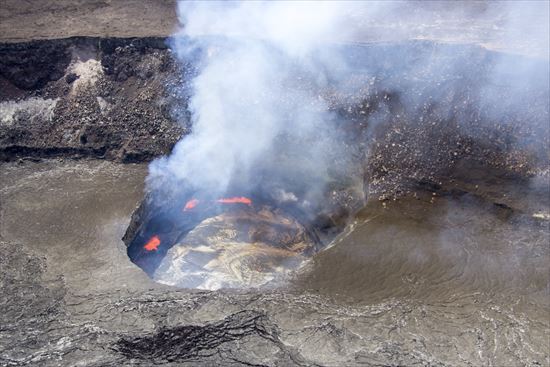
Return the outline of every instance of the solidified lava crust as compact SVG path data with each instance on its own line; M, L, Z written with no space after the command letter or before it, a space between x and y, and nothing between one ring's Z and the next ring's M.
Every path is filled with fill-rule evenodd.
M115 350L132 359L143 359L157 362L195 360L205 355L213 355L217 348L226 343L237 341L250 336L256 336L276 345L282 344L278 338L276 326L271 323L265 314L255 311L242 311L231 315L220 321L200 326L191 325L172 328L167 328L160 330L154 335L127 339L122 338L116 344Z

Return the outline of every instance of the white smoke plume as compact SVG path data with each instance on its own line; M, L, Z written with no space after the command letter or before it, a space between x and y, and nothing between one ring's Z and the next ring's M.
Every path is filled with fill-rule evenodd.
M178 8L181 20L184 25L182 34L175 38L175 48L181 58L185 60L200 54L199 71L193 82L190 108L193 118L193 132L178 144L169 158L157 161L151 167L151 177L168 174L198 190L221 192L237 181L244 187L257 185L257 176L263 167L272 174L274 170L286 171L285 160L293 160L293 170L298 166L304 181L310 173L318 177L317 183L322 182L327 159L336 155L337 145L327 143L334 137L333 116L318 93L319 84L326 84L327 71L338 66L339 60L331 54L318 58L310 57L334 34L346 29L344 21L356 5L336 2L317 3L301 2L181 2ZM285 141L301 144L300 149L280 151L278 147L287 147Z
M287 181L300 180L316 191L328 181L327 170L345 155L335 128L339 120L318 91L323 88L350 88L343 81L360 60L348 60L326 44L396 41L415 39L428 39L453 43L473 43L491 48L548 58L548 2L444 2L274 1L214 2L179 2L178 13L182 28L174 38L173 47L180 59L195 63L197 76L193 79L189 109L192 115L192 133L178 143L170 156L156 161L150 167L149 184L168 179L207 192L222 192L236 184L249 187L270 179L263 174ZM508 72L523 81L546 76L548 72L527 62L521 65L503 63L494 78L500 78ZM496 110L494 103L498 98L489 85L484 93L487 97L486 103ZM428 56L419 55L421 67L442 67ZM460 64L443 67L442 74L465 73ZM389 56L397 60L411 56L397 53ZM408 85L404 82L398 87L406 94ZM376 74L368 65L361 65L364 69ZM417 102L413 94L410 98L411 105ZM386 119L375 114L371 119ZM434 80L433 94L438 98Z

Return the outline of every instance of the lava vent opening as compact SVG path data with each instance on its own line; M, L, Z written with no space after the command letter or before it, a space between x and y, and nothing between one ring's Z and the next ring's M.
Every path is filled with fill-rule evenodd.
M339 219L325 215L312 216L296 203L280 203L258 196L191 197L187 195L186 200L163 199L161 205L153 198L160 195L148 194L134 214L124 239L127 245L129 258L157 282L183 288L215 289L226 288L254 288L281 284L293 272L300 268L317 252L324 248L337 231L344 226L341 214Z

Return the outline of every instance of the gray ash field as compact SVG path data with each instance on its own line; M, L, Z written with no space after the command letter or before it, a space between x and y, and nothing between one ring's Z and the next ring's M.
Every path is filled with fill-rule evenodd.
M93 161L52 161L2 164L2 238L1 253L2 305L0 342L2 365L151 365L158 362L179 365L420 365L443 366L482 365L507 366L548 364L548 221L519 214L468 195L457 199L429 194L388 203L374 201L358 217L352 231L316 257L288 284L276 290L206 291L178 290L154 282L127 258L122 238L132 211L141 198L146 166Z
M532 40L498 38L505 33L501 15L484 2L447 7L444 3L406 4L408 33L394 27L395 18L372 20L350 39L326 42L317 56L338 52L349 68L333 80L321 81L298 67L283 83L321 102L335 122L324 156L329 165L306 164L311 157L300 138L287 133L253 171L254 186L245 178L232 181L231 194L221 197L191 189L187 181L153 181L160 165L155 159L181 153L177 143L194 137L193 81L203 70L178 52L177 38L166 38L177 28L174 2L127 1L109 2L28 1L23 4L10 0L0 5L0 294L0 366L456 366L550 366L550 139L548 57L534 31L545 24L532 24ZM294 103L292 93L268 99L281 111ZM242 141L216 148L222 157L247 144ZM424 22L422 14L439 14L436 27ZM232 43L215 38L206 54L219 52L216 46ZM145 243L150 246L148 257L140 257Z

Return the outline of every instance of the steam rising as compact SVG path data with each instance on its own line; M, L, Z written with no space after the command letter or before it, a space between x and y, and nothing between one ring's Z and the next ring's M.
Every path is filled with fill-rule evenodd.
M325 102L318 94L319 84L326 83L326 71L337 59L327 58L322 60L311 58L312 53L321 47L321 41L342 26L341 21L347 11L340 3L316 4L314 13L310 3L295 2L191 3L183 2L178 8L184 28L182 36L175 38L175 49L183 60L192 59L199 72L192 85L192 96L189 108L193 117L193 133L179 143L170 157L156 162L151 166L151 177L169 175L199 191L223 192L234 186L252 188L277 170L280 179L297 179L294 174L302 175L298 180L319 187L323 184L328 157L337 155L338 145L333 143L334 119ZM286 165L285 160L293 160L292 167ZM295 151L288 148L291 141Z
M197 191L216 193L229 191L235 186L253 188L261 184L299 182L308 189L303 195L315 195L331 180L331 176L343 174L349 153L337 128L341 120L320 90L335 89L339 92L353 93L360 90L345 79L359 68L368 75L377 76L378 69L364 61L344 56L338 44L371 41L396 41L414 39L430 39L456 43L472 42L494 49L508 49L525 54L548 57L548 2L495 3L427 2L343 2L282 1L268 2L247 1L243 2L179 2L178 10L183 29L173 39L173 48L181 60L194 66L196 75L189 90L193 132L178 143L169 157L157 160L150 167L149 185L153 186L160 181L192 187ZM527 107L519 105L518 99L532 81L547 94L548 85L543 82L548 70L523 58L499 63L485 77L488 82L476 97L498 118L501 108L525 111ZM434 75L475 75L477 70L467 70L445 50L438 55L418 55L413 71L428 70ZM425 89L435 99L444 97L437 89L439 80L432 80L418 88L403 79L389 87L409 95L403 101L405 110L413 114L426 96ZM504 78L514 87L505 102L499 103L500 94L492 85ZM390 123L390 109L383 106L369 117L369 124ZM394 62L415 58L405 50L387 56ZM523 42L525 30L531 32L529 42ZM280 193L285 184L273 191ZM548 106L541 106L547 115Z

